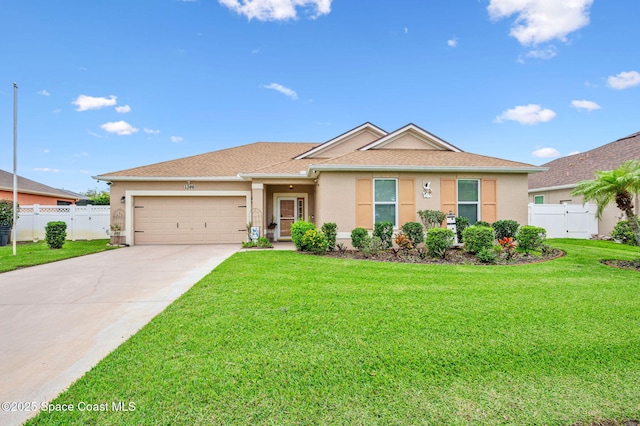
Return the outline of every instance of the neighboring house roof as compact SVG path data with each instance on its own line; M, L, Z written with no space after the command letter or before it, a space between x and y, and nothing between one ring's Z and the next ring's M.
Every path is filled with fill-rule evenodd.
M71 199L77 198L66 191L57 189L29 179L17 175L17 186L18 192L22 193L47 196L56 198ZM13 191L13 174L0 169L0 190Z
M529 176L529 191L569 188L573 187L581 181L594 179L596 171L612 170L620 166L623 162L633 159L640 160L640 131L602 146L585 152L563 157L542 165L542 167L547 167L548 171Z
M96 176L98 180L167 180L178 178L194 180L233 180L276 177L290 178L303 178L314 177L319 171L340 170L466 171L525 173L541 172L545 169L528 164L475 154L467 153L417 126L411 124L389 133L370 123L366 123L322 144L297 143L260 142L203 154Z

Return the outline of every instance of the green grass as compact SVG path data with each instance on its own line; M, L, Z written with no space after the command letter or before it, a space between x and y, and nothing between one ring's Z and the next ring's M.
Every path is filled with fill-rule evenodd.
M340 424L373 425L379 424L494 425L570 424L608 419L618 421L640 417L640 278L637 272L608 267L599 263L602 258L631 259L640 255L639 249L603 242L556 240L551 244L566 251L568 256L544 263L518 266L461 266L396 264L323 258L289 252L241 252L226 261L56 399L58 404L133 402L136 411L42 413L29 424Z
M13 255L13 249L12 245L0 247L0 272L5 272L21 268L38 265L65 259L99 252L114 248L107 245L110 240L104 239L103 240L81 241L66 241L62 249L50 250L45 241L34 243L21 243L16 245L16 256Z

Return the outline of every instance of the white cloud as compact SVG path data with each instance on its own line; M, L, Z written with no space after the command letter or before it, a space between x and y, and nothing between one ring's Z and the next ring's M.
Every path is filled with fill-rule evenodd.
M42 91L38 91L37 94L44 96L50 96L50 93L46 90L40 90Z
M76 111L83 111L95 109L99 109L104 107L116 105L117 101L117 97L112 95L108 98L102 97L93 97L85 95L79 95L77 99L72 102L72 104L77 105Z
M640 85L640 73L636 71L630 71L628 72L622 72L614 76L609 76L607 80L607 85L611 88L615 89L620 90L635 86Z
M32 169L35 171L42 172L48 172L57 173L61 171L58 169L54 169L46 167L44 168L36 168Z
M116 112L121 113L127 113L131 111L131 107L129 105L125 105L123 106L116 106L115 108Z
M118 135L131 135L138 132L139 130L128 123L124 121L120 121L116 122L108 122L101 125L101 128L110 133L114 133Z
M182 143L184 140L184 138L179 136L171 136L170 138L171 142L176 143Z
M91 136L99 138L103 138L103 136L91 131L92 130L87 130L87 134L89 134Z
M49 149L45 149L44 148L43 153L48 153L51 151Z
M551 158L558 157L560 156L560 152L554 148L547 147L545 148L541 148L536 150L532 152L532 155L538 158Z
M581 152L579 151L573 151L568 154L566 155L568 156L578 154Z
M403 28L404 34L408 34L409 32L409 31L408 27L405 27Z
M547 60L551 59L557 55L557 50L554 46L550 46L543 49L533 49L526 53L525 57L529 58Z
M454 38L449 40L448 39L447 44L448 46L454 48L452 47L457 47L458 42L456 38Z
M569 1L553 0L490 0L488 11L491 18L497 20L517 15L514 23L509 34L514 37L523 45L533 45L557 39L565 42L567 35L589 24L589 10L594 0L573 0Z
M62 110L59 108L54 109L52 112L55 113L61 113Z
M218 0L220 4L224 5L239 14L244 15L250 20L254 18L261 21L273 21L295 19L297 18L297 8L310 9L315 12L309 16L313 19L326 14L330 13L332 0Z
M533 125L542 122L547 122L555 118L556 114L555 112L549 109L543 109L540 105L534 104L527 104L529 105L519 106L505 111L499 116L497 116L494 122L501 123L506 120L519 122L521 124Z
M591 111L601 109L601 107L596 103L592 101L584 100L572 100L571 105L575 108L579 110L584 110Z
M151 134L156 135L160 133L160 130L156 130L152 129L144 128L143 131L148 134Z
M277 83L271 83L268 85L261 86L264 88L275 90L293 99L298 99L298 97L297 93L293 90Z

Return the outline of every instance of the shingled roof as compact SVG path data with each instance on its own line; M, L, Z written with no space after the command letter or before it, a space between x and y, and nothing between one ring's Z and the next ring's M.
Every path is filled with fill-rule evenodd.
M633 134L589 151L560 158L540 166L547 167L548 171L540 173L529 175L529 190L571 186L585 180L593 179L596 171L607 170L612 170L620 166L623 162L633 159L640 160L640 131Z
M23 193L42 195L66 199L72 199L76 198L66 191L57 189L40 183L17 175L17 186L18 192ZM13 191L13 174L0 169L0 190Z

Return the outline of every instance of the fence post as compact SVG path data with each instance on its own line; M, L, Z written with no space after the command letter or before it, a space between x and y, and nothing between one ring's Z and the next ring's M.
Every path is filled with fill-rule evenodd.
M32 232L32 241L36 241L36 239L39 240L39 235L40 234L36 235L36 225L38 222L38 217L40 213L39 210L40 206L39 204L35 204L33 205L33 209L32 226L31 224Z
M72 204L68 207L70 207L70 212L71 236L71 240L75 242L75 233L76 213L76 208L75 204Z

